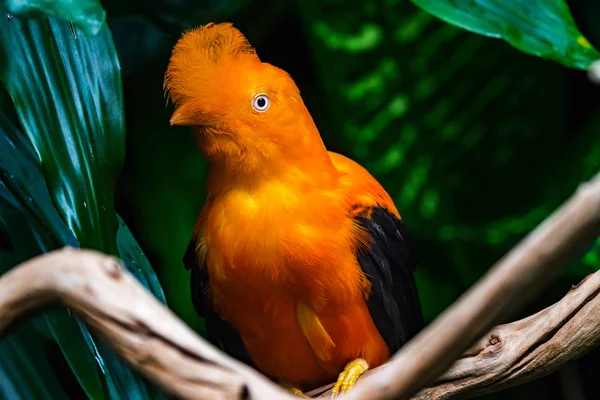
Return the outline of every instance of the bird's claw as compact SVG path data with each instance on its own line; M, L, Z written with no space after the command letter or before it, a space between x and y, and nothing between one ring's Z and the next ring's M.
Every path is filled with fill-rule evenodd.
M338 394L347 392L354 387L357 381L362 374L368 370L369 366L365 359L357 358L346 365L344 369L339 375L336 383L332 389L330 398L335 398Z

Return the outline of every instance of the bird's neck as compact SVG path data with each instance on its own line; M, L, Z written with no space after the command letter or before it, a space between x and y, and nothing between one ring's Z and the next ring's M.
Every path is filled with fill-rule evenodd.
M209 164L209 171L208 188L211 195L216 195L237 188L252 190L266 183L279 182L291 188L296 187L300 190L310 190L311 187L328 188L335 186L339 178L339 173L335 168L315 126L312 130L302 136L291 133L286 136L296 141L282 144L247 142L243 142L243 136L236 137L235 143L230 137L197 135L199 146Z
M326 163L319 159L312 159L307 157L303 160L272 160L256 168L232 168L230 164L216 161L209 162L208 191L215 196L236 189L242 189L248 192L258 191L266 185L275 184L285 185L293 191L294 187L298 192L309 191L315 188L333 188L337 183L340 175L328 159Z

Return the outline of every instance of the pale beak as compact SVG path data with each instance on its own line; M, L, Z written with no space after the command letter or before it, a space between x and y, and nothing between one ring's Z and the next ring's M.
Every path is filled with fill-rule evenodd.
M190 105L185 104L178 107L174 112L170 120L170 125L189 126L194 126L201 125L204 123L198 117L198 113L194 111Z

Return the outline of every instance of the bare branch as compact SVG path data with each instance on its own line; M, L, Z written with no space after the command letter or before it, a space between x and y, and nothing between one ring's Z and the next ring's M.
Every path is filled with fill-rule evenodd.
M290 394L243 364L225 355L198 336L140 285L115 259L92 251L65 249L38 257L15 268L0 278L0 335L19 315L50 302L59 302L73 309L114 349L142 373L169 393L185 399L295 399ZM491 269L487 275L406 346L388 363L367 376L344 399L375 399L408 398L436 380L459 356L465 349L496 323L513 313L539 293L564 263L579 254L584 245L600 234L600 174L591 182L583 186L568 202ZM499 327L491 331L498 339L483 338L452 367L438 384L421 392L421 399L472 395L508 386L546 374L598 344L599 330L598 309L599 275L595 274L554 306L522 321Z
M124 269L118 260L96 252L66 248L33 259L9 271L0 278L0 334L4 334L11 323L19 316L46 303L59 302L71 308L80 316L118 353L143 374L169 393L185 399L295 399L290 394L245 365L227 356L202 339L142 287L132 275Z
M577 192L550 217L501 260L476 284L417 336L407 344L378 372L362 378L354 390L347 395L347 399L357 400L386 399L406 399L412 397L422 388L431 384L476 340L497 323L512 315L544 289L563 265L581 252L584 246L600 235L600 173L593 180L580 186Z
M584 281L574 288L559 302L525 319L494 328L473 346L445 373L436 381L436 386L422 390L415 398L419 400L434 399L468 398L497 391L543 377L559 369L562 365L582 356L587 352L600 344L600 271L587 277Z
M508 324L495 327L470 348L436 381L434 386L422 390L413 398L417 400L467 398L498 391L542 377L558 370L562 365L580 357L600 344L600 271L587 277L578 285L572 288L565 297L555 304L527 318ZM329 397L331 385L328 385L308 393L323 398ZM376 374L379 368L368 372Z

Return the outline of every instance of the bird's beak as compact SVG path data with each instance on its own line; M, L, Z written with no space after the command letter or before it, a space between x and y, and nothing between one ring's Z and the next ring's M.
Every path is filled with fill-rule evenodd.
M190 105L186 104L182 104L174 112L170 120L170 126L176 125L183 126L191 126L202 125L202 121L198 118L197 114Z

